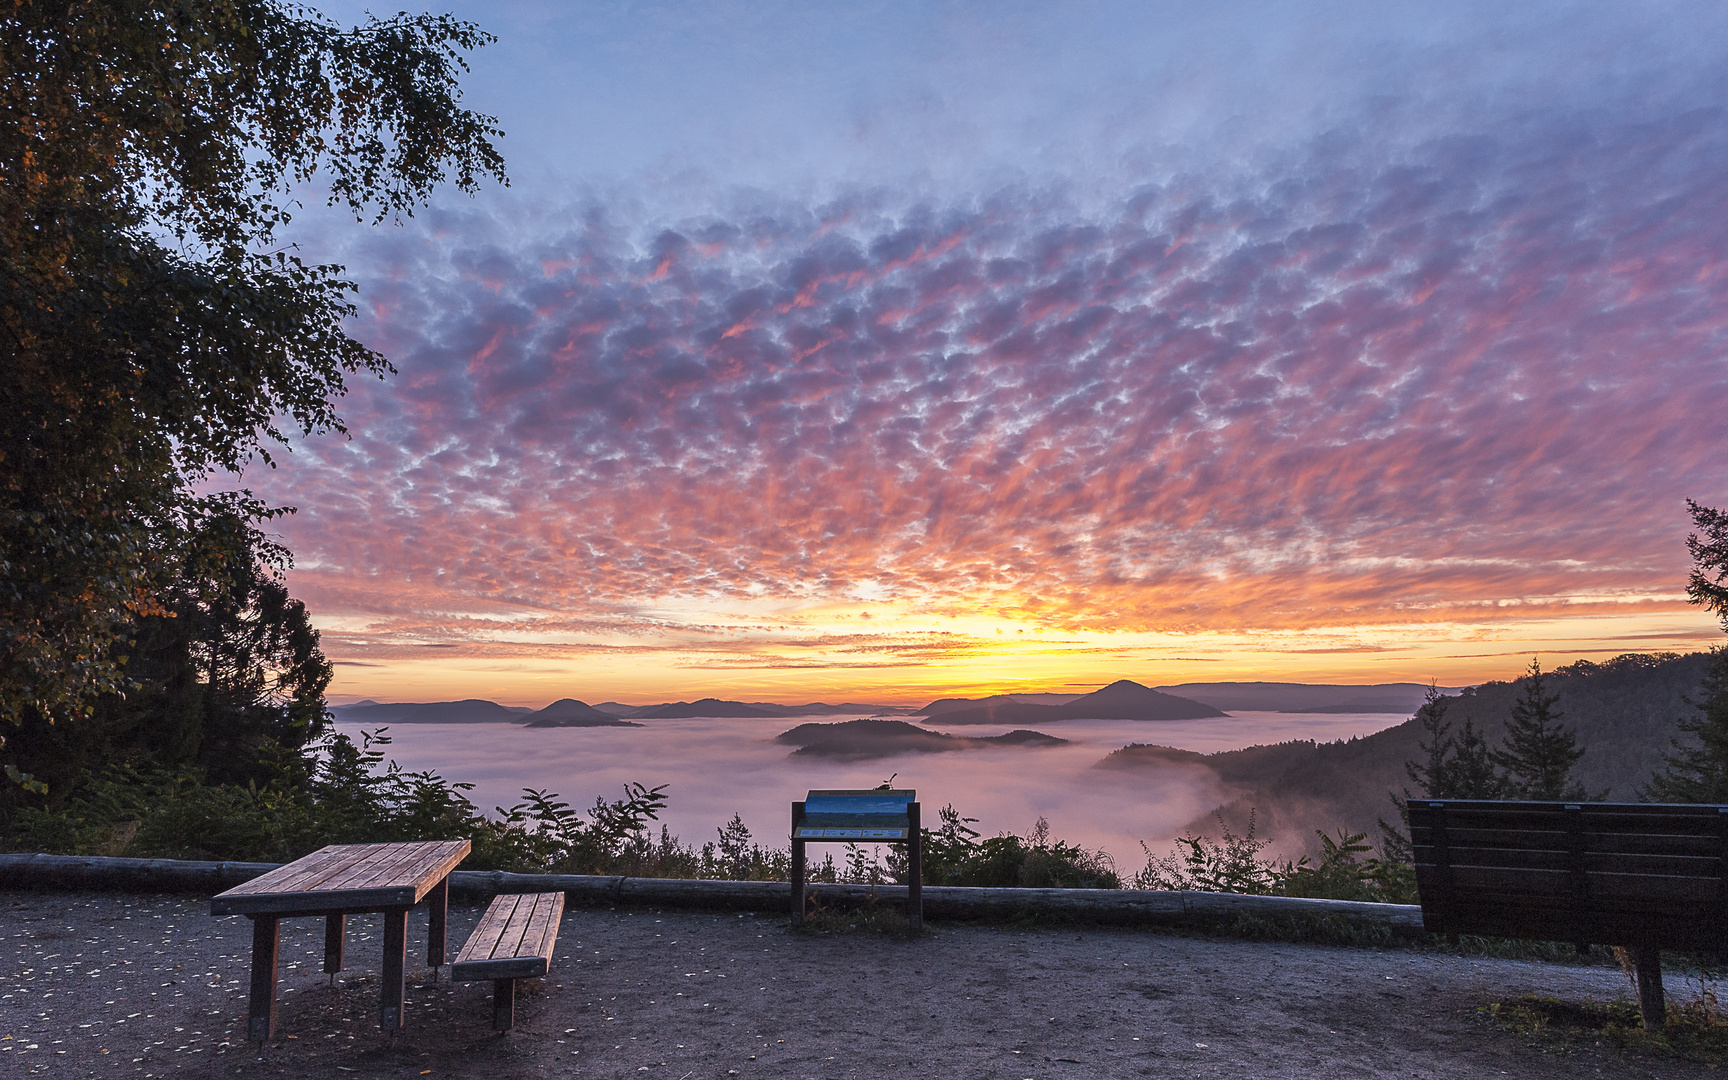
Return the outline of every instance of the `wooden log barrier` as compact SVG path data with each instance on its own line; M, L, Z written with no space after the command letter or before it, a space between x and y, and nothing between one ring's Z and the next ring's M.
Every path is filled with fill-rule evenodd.
M1130 890L986 888L924 885L921 890L923 913L928 918L988 921L1047 918L1124 925L1195 925L1249 915L1264 917L1336 917L1357 925L1384 925L1400 931L1419 932L1423 923L1418 906L1271 896ZM450 899L480 903L502 893L564 892L570 906L634 906L784 913L789 909L791 885L785 882L691 880L588 875L513 874L496 871L455 871L448 876ZM272 870L278 864L135 859L0 853L0 890L169 892L211 895ZM847 909L875 903L907 904L908 887L810 883L805 890L828 909Z

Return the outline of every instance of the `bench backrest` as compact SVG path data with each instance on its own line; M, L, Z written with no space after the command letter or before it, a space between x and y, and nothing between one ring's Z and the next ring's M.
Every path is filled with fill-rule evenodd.
M1721 952L1728 946L1728 806L1411 799L1408 806L1417 878L1426 929L1438 933L1464 933L1606 945L1647 945Z
M801 840L855 840L886 842L908 840L911 826L908 806L917 799L915 791L908 789L870 789L866 790L810 790L803 804L795 804L793 838Z

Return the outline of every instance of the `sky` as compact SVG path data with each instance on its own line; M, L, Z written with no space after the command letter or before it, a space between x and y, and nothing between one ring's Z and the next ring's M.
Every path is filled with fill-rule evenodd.
M997 3L490 3L451 7L497 35L464 81L468 106L498 116L512 184L470 196L443 189L411 219L374 228L313 208L295 236L304 257L343 264L359 286L350 332L393 360L397 376L351 383L342 434L304 436L243 484L297 514L273 524L296 557L290 576L338 669L331 700L657 701L684 698L912 702L950 693L1081 692L1111 681L1475 682L1624 652L1707 648L1722 630L1685 600L1687 501L1728 504L1728 359L1728 8L1712 3Z

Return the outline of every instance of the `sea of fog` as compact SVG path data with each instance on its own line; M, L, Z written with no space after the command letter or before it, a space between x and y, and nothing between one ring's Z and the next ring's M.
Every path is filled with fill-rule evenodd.
M988 836L1003 831L1026 833L1042 815L1056 837L1109 852L1126 874L1144 866L1143 840L1159 855L1169 850L1168 837L1227 797L1206 771L1181 767L1131 772L1093 768L1107 754L1129 743L1152 743L1206 753L1303 738L1324 742L1373 733L1408 719L1404 714L1301 714L1242 712L1223 718L1165 722L1077 720L1048 725L1042 730L1070 741L1052 748L999 747L938 753L910 753L859 762L838 762L799 755L773 737L803 721L783 718L645 720L640 728L529 728L512 724L400 724L390 727L388 753L408 771L432 770L451 780L474 784L470 796L484 811L518 802L522 788L549 789L584 809L599 795L616 799L627 781L668 786L669 803L661 818L680 839L699 846L736 812L764 846L783 846L789 831L790 803L812 788L873 788L895 774L895 787L916 789L929 827L941 805L952 804ZM979 725L950 729L950 733L971 736L998 735L1009 729ZM336 728L356 738L364 725L338 721ZM838 722L851 717L812 717L811 722Z

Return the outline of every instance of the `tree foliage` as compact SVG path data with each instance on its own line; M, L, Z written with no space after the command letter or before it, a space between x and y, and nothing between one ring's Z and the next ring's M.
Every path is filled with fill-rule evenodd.
M166 615L158 594L180 575L175 538L196 527L201 512L191 487L220 470L234 471L286 438L284 428L342 430L334 405L352 374L384 375L388 360L342 332L352 290L338 266L309 264L277 244L303 190L374 220L411 211L446 175L470 192L485 175L503 178L492 119L461 108L456 82L464 53L491 40L475 27L446 17L401 15L346 30L309 11L266 0L12 0L0 7L0 355L0 648L0 717L87 715L100 697L125 690L126 633L133 620Z
M1684 803L1728 803L1728 645L1713 649L1698 700L1687 699L1697 710L1694 716L1681 718L1678 725L1687 739L1673 739L1673 751L1665 757L1665 767L1655 775L1641 794L1649 801Z
M332 673L303 605L289 597L281 576L288 554L266 538L253 522L272 515L253 500L237 495L202 499L197 527L179 538L178 576L156 595L161 611L130 622L120 674L127 689L98 696L88 716L75 725L54 724L41 712L27 710L0 753L0 761L23 790L0 787L0 818L24 801L46 806L63 804L81 785L118 767L192 773L212 783L264 784L280 774L328 730L323 695Z
M1687 593L1690 602L1703 606L1718 615L1726 632L1728 632L1728 511L1703 506L1690 499L1686 504L1699 532L1688 536L1687 546L1695 564L1689 579Z
M1588 797L1582 785L1573 778L1573 770L1585 751L1577 745L1576 733L1561 724L1562 714L1554 708L1560 696L1546 691L1538 658L1533 658L1527 672L1523 692L1513 706L1507 726L1503 749L1489 752L1492 761L1504 770L1506 793L1512 797L1539 800L1580 800Z
M1705 803L1728 803L1728 646L1719 646L1712 650L1698 700L1685 699L1697 712L1677 723L1685 739L1673 739L1673 752L1664 756L1664 767L1656 773L1641 794L1651 801ZM1688 500L1689 512L1702 534L1690 534L1686 544L1695 564L1688 583L1688 600L1717 613L1728 632L1728 513Z

